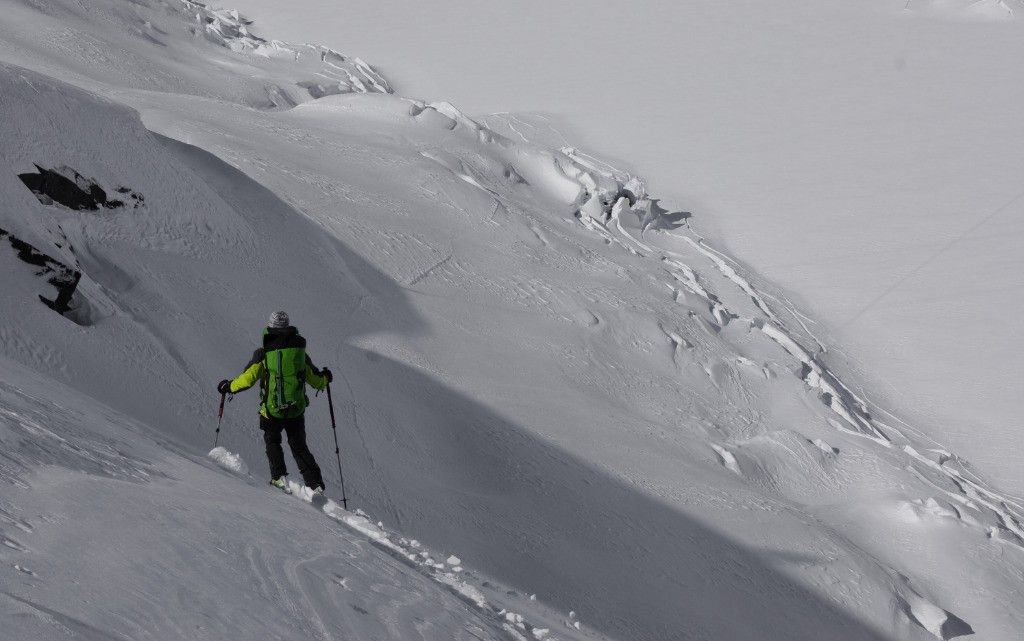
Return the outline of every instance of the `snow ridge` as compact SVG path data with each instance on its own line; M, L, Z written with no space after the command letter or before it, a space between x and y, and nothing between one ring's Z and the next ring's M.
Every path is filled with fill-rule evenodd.
M531 144L524 138L522 142L514 141L466 115L448 102L432 103L409 99L411 116L427 125L451 131L455 135L473 139L487 150L487 154L474 153L456 157L450 153L424 152L424 156L433 160L461 179L498 198L500 202L520 202L534 200L539 195L551 200L547 204L601 221L611 219L616 202L624 196L631 203L647 203L646 188L640 179L615 169L574 148L544 149Z
M303 56L315 56L324 66L317 73L321 80L298 83L315 99L328 95L348 93L393 93L392 89L386 79L360 58L350 58L328 47L310 44L293 45L277 40L266 40L251 33L248 28L253 22L240 15L237 10L212 9L206 5L192 0L182 0L185 9L202 28L206 38L237 53L247 52L264 57L298 61Z

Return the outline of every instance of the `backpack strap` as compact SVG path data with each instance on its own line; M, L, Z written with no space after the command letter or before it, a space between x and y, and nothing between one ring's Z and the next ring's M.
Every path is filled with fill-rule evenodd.
M267 410L267 404L269 393L269 366L267 357L266 342L269 331L265 329L263 335L262 344L263 358L262 362L263 366L263 371L260 390L261 390L261 404L264 410L264 412L269 414L269 410Z

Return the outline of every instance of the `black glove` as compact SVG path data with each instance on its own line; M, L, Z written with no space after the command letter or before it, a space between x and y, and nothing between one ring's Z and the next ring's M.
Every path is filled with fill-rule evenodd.
M326 379L329 385L333 380L333 376L331 372L328 368L323 368L321 371L321 375Z
M222 380L217 387L218 392L222 394L226 394L230 393L230 386L231 382L228 380Z

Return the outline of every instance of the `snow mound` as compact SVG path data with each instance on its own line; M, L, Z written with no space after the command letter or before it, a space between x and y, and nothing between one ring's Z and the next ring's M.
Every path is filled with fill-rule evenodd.
M897 511L909 522L919 522L931 519L947 518L952 519L956 519L960 518L957 512L948 505L944 505L932 497L922 499L915 499L908 501L901 501L897 503Z
M897 595L897 600L907 617L939 639L945 641L961 636L971 635L975 632L970 625L955 615L934 604L922 596L911 587L909 579L902 575L897 575L902 588Z
M297 117L316 118L358 114L369 115L390 123L400 123L425 130L437 144L419 151L423 157L439 165L458 179L473 186L502 205L507 202L537 205L548 211L584 218L601 226L627 211L645 228L659 217L641 179L602 162L575 148L545 149L525 140L515 141L469 117L447 102L430 103L406 98L378 97L372 101L343 96L334 96L300 106L295 110Z
M239 454L232 453L225 448L221 446L215 448L208 453L208 457L213 460L222 467L233 472L245 475L248 475L248 468L245 462Z
M314 99L329 95L345 93L391 93L392 89L386 80L366 63L358 58L350 58L330 48L317 45L293 45L277 40L266 40L251 33L248 28L252 22L239 14L237 10L213 9L200 3L189 0L183 0L185 11L194 16L195 22L201 25L203 35L212 42L238 53L250 53L264 57L299 62L301 58L318 59L322 66L314 72L318 78L299 82L298 86L305 88Z

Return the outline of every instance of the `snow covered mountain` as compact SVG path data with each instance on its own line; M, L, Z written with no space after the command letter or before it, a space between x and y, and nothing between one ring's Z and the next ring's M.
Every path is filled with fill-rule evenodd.
M1023 508L951 453L900 421L901 407L871 408L858 390L863 375L843 370L784 295L690 229L686 212L664 210L639 179L572 148L550 149L444 104L405 99L367 63L325 47L288 44L256 37L242 16L185 0L6 1L0 31L0 253L4 273L0 328L0 479L3 638L210 638L884 639L1015 638L1022 626ZM312 359L332 368L339 437L351 514L332 502L323 512L267 489L254 392L229 403L213 458L215 382L240 372L270 312L284 308L309 341ZM342 498L323 397L308 412L310 443L327 475L328 496Z
M1017 276L1024 267L1017 241L1024 233L1024 197L1020 179L1024 129L1018 110L1024 99L1018 61L1024 58L1024 3L935 0L665 2L661 0L577 0L489 3L467 11L463 0L380 0L357 7L329 0L234 0L233 5L283 38L298 42L337 42L373 61L406 96L449 101L470 115L498 113L534 142L547 133L554 142L587 149L643 178L649 190L675 209L694 212L690 225L787 293L836 355L866 374L864 394L972 461L983 464L987 477L1015 496L1024 496L1017 400L1024 392L1017 360L1005 357L1006 346L1016 344L1024 300Z

